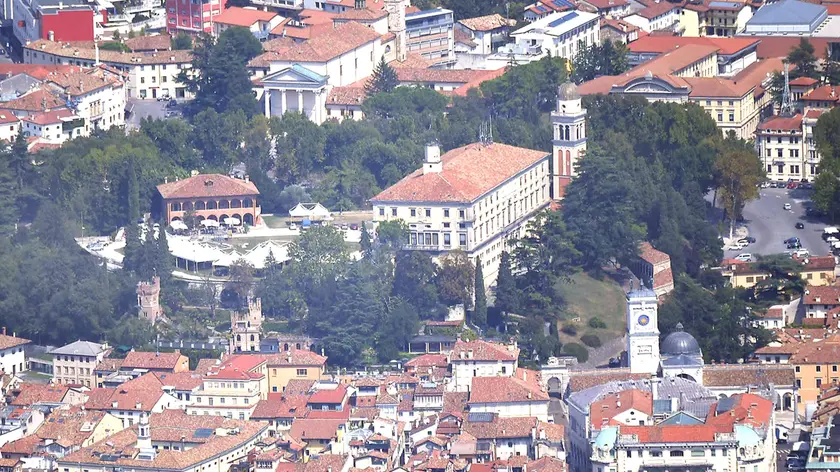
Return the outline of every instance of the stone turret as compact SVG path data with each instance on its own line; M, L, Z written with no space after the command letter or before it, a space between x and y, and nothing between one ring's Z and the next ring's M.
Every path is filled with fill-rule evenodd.
M139 317L148 321L154 324L157 320L163 316L163 312L159 302L160 290L160 277L154 276L151 282L139 282L136 291L138 299L138 313Z
M263 317L261 309L261 298L253 299L249 297L247 310L234 312L231 315L231 352L258 352L260 349Z

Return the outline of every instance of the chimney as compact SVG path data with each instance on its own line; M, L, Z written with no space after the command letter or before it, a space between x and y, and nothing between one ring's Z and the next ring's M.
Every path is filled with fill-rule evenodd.
M426 145L425 150L425 158L423 168L423 174L434 173L440 173L442 169L440 150L438 143L434 142Z
M2 334L5 335L6 335L6 327L4 327L6 326L2 327Z
M467 352L467 357L468 359L472 359L473 357L473 350L471 349L470 348Z
M50 30L49 32L48 30L48 40L51 41L55 41L55 38L54 31Z
M250 177L247 173L244 177L244 181L247 183L250 183Z

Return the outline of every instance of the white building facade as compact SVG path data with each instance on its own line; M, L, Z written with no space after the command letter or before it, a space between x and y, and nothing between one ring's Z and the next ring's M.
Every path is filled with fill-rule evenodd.
M643 289L630 292L627 297L627 349L628 361L631 373L644 373L656 375L659 369L660 359L658 320L658 297L651 289Z
M525 26L511 33L518 49L527 50L538 58L549 54L553 57L562 57L570 60L574 58L582 47L587 47L600 42L600 21L598 15L582 11L572 10L552 14Z

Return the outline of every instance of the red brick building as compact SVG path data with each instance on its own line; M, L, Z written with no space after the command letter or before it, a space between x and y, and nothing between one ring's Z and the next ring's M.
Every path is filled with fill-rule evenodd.
M225 218L238 218L242 224L254 225L261 224L261 211L258 200L260 192L247 176L243 180L219 174L198 174L188 178L162 184L157 187L162 199L161 213L167 223L183 219L186 213L192 209L198 221L206 219L224 222Z

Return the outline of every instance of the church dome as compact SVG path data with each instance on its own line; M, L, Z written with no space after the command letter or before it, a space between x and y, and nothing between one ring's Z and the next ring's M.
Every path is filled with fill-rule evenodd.
M661 354L667 356L692 355L701 355L701 350L697 341L692 335L684 331L682 323L678 323L675 331L666 336L662 342L660 348Z
M566 101L569 100L576 100L581 98L578 92L575 84L571 82L565 82L558 87L558 99Z

